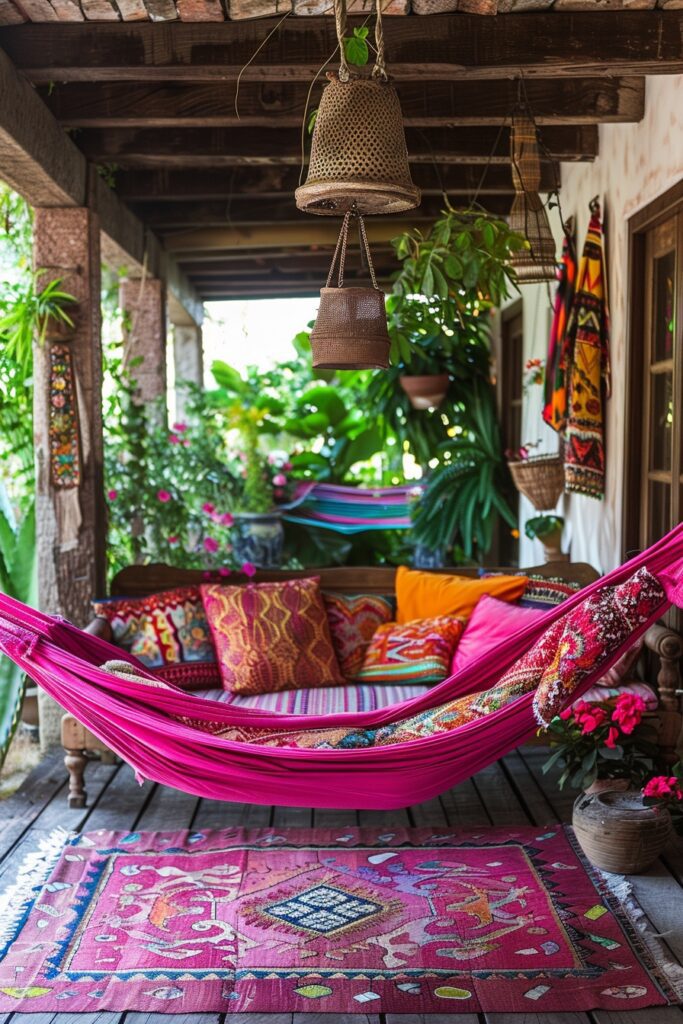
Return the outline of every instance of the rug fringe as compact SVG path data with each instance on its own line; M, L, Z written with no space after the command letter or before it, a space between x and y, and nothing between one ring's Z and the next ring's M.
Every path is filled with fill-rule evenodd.
M683 968L673 956L666 943L665 937L655 931L633 892L633 885L626 876L600 872L601 878L612 895L621 905L624 912L638 932L641 939L648 948L653 959L678 1001L683 1001Z
M19 869L15 883L0 893L0 961L4 956L8 949L17 936L36 898L36 892L48 879L69 839L76 834L58 826L52 832L40 839L37 849L27 855Z

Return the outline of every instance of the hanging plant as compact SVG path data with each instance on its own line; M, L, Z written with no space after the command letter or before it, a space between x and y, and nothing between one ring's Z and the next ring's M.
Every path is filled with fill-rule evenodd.
M394 250L403 264L394 282L394 292L401 297L420 295L446 303L455 303L456 310L481 310L500 305L516 285L516 275L510 264L512 254L528 246L523 237L510 229L506 221L474 208L458 210L448 204L443 213L426 235L417 229L409 230L393 240Z
M61 290L62 278L56 278L39 288L38 282L44 275L44 271L34 271L28 281L7 286L5 293L0 302L0 340L4 345L6 354L28 373L31 364L33 339L42 344L54 334L59 334L74 327L73 311L77 301L74 296Z

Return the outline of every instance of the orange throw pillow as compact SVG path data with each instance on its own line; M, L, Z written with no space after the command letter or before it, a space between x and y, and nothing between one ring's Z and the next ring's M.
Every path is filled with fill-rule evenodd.
M526 576L510 576L500 575L479 579L414 570L401 565L396 574L397 620L401 624L416 620L450 615L466 620L471 614L480 597L486 594L501 600L512 602L519 599L524 592L528 581Z
M272 583L248 584L244 586L202 585L200 589L210 629L214 640L223 688L237 694L257 694L293 689L342 685L344 681L332 643L326 612L317 577Z

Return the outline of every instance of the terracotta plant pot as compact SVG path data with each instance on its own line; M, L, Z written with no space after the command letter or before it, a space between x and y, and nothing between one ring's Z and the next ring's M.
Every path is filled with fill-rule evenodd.
M260 569L276 569L280 567L283 555L284 531L281 512L277 510L269 513L240 513L235 515L235 528L232 540L234 553L240 564L248 562Z
M569 556L561 551L561 545L563 528L559 527L551 532L544 534L539 538L543 546L544 554L546 562L567 561Z
M424 410L438 407L444 400L448 391L449 381L449 374L418 375L404 375L399 378L401 386L408 397L413 408L420 410Z
M629 789L621 792L582 793L574 804L572 821L577 840L586 856L594 865L608 872L620 874L636 874L645 870L658 858L672 834L672 827L669 811L660 807L644 805L639 790Z

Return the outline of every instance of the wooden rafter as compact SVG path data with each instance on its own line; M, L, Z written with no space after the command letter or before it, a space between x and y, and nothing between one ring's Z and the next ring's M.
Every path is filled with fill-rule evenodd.
M132 84L116 82L94 82L85 90L76 83L56 84L53 88L41 87L40 94L59 122L69 127L92 128L210 128L233 127L300 128L306 106L317 107L322 82L309 98L309 88L303 82L244 83L237 98L235 83L200 85L173 83ZM536 79L524 84L524 95L539 124L584 124L637 121L643 117L645 83L642 77L574 79ZM406 127L443 127L467 125L500 125L508 120L521 95L518 84L510 79L479 82L399 82L398 91Z
M269 165L220 169L163 169L157 170L137 169L133 171L120 170L115 173L116 194L132 203L158 199L165 202L194 200L209 201L233 197L266 199L279 198L291 198L299 183L300 173L298 168ZM414 165L411 171L414 182L421 188L423 195L440 195L443 191L456 196L471 196L477 191L481 197L511 193L511 173L509 167L495 164L488 167L484 175L482 165L462 163L455 165L443 165L437 169L432 165ZM541 191L550 191L556 186L555 170L545 162L542 166Z
M397 81L452 81L514 77L581 77L678 73L683 71L683 10L640 10L566 13L562 11L503 15L487 19L465 14L439 16L437 32L431 18L392 18L385 21L385 35L391 70ZM35 83L78 81L139 81L233 82L246 66L244 81L310 81L335 50L334 26L330 18L285 19L264 47L255 53L269 31L276 29L276 19L210 24L177 22L165 26L162 35L156 25L145 23L85 24L15 25L0 30L0 44L19 68Z
M99 163L112 162L124 167L186 167L199 168L270 164L296 166L301 164L301 137L298 129L275 128L261 132L250 129L189 129L83 129L78 136L79 148L92 160ZM509 163L509 128L477 127L457 129L406 129L406 138L410 163L458 164L464 160L474 163ZM598 152L598 131L596 125L554 125L543 128L542 137L544 145L555 159L563 161L592 160Z

